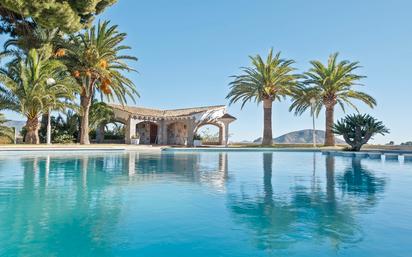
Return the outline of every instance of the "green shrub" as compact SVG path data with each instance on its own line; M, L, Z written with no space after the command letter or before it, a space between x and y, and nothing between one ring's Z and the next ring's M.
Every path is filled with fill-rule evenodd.
M73 135L67 134L59 134L58 136L57 134L55 138L53 138L53 143L63 144L67 144L74 143L75 141L75 139Z

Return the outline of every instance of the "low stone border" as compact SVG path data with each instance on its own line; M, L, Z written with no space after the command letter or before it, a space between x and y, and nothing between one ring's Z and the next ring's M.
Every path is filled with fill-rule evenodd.
M321 152L321 149L317 148L269 148L271 147L266 148L262 147L262 148L255 147L257 148L231 147L220 147L190 148L164 147L166 148L162 148L162 151L177 152L213 152L230 151L237 152L235 151L241 152L239 151L246 152L263 152L261 151L268 152Z

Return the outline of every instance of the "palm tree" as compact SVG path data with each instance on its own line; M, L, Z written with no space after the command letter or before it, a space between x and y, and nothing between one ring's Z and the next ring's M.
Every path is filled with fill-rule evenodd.
M130 49L130 47L121 44L125 38L127 34L118 32L117 26L109 26L109 21L105 21L91 28L82 34L72 35L68 41L63 44L66 50L66 54L63 58L72 74L76 79L81 89L80 100L81 112L80 110L81 120L80 144L89 144L89 115L90 107L94 98L96 89L109 101L116 99L123 104L127 102L127 96L134 101L134 97L138 95L134 83L121 73L126 72L134 71L125 61L138 59L134 57L120 54L122 50Z
M273 49L271 49L266 59L266 63L259 54L250 58L252 62L252 67L245 67L241 68L243 74L234 76L234 81L230 82L231 89L226 98L230 100L230 104L240 101L242 102L242 109L247 102L253 101L258 103L263 102L264 116L264 124L262 145L272 145L273 140L272 133L272 103L277 100L279 101L292 93L293 89L297 84L298 75L291 73L296 70L292 66L294 60L280 59L280 52L273 56Z
M305 78L302 85L295 90L293 96L293 101L290 107L290 111L294 110L296 115L300 115L311 107L310 99L315 99L313 112L318 116L323 107L325 107L326 120L325 129L326 133L325 138L325 146L335 146L335 138L332 129L334 122L334 108L337 103L345 112L345 104L357 110L357 107L350 101L353 99L360 100L372 108L376 105L376 100L366 93L354 90L354 86L363 85L358 82L365 77L354 72L360 67L358 62L352 62L345 60L337 62L338 52L329 56L328 63L325 65L318 61L310 61L312 66L308 72L304 73Z
M76 87L71 78L67 73L63 64L57 60L50 59L51 51L47 48L41 49L33 49L28 52L27 56L11 61L7 69L0 70L0 93L2 97L8 99L8 109L18 112L26 116L27 120L25 127L27 131L25 138L25 143L35 144L39 144L39 137L38 133L39 127L39 117L51 108L56 109L61 109L68 105L67 99L72 99L76 91Z
M5 119L4 114L1 114L0 112L0 138L4 138L8 139L12 141L14 138L14 132L13 128L11 128L5 125L5 124L9 121Z

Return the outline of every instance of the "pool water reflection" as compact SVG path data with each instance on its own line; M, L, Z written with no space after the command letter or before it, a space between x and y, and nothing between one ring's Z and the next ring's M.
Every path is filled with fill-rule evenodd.
M43 152L45 153L9 154L0 156L0 256L260 256L410 256L412 233L412 165L408 163L386 162L379 160L326 156L316 153L282 152L232 152L160 153L124 152L76 154Z

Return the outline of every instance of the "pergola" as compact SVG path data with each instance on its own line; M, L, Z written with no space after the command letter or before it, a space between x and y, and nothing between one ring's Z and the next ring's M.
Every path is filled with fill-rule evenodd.
M128 144L132 143L132 139L139 136L141 144L179 145L193 146L193 137L198 128L205 125L213 125L219 127L219 143L227 146L229 133L229 124L237 119L227 113L227 109L224 105L165 110L154 109L148 108L110 104L114 111L114 121L119 122L124 124L126 128L125 141Z

